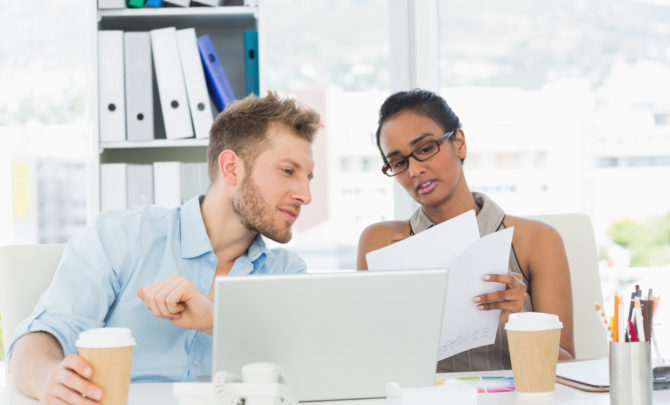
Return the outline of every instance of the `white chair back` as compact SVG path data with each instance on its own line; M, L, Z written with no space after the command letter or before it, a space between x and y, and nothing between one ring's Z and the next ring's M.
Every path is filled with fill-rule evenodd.
M2 330L2 342L4 352L8 349L14 331L18 323L30 315L43 291L50 285L54 273L60 261L64 247L62 244L46 244L44 245L16 245L0 247L0 326Z
M545 215L528 217L548 224L557 230L563 240L570 269L573 305L573 319L575 354L577 360L604 357L608 355L607 335L594 309L596 303L603 307L602 292L598 264L598 255L591 221L586 214L565 214Z

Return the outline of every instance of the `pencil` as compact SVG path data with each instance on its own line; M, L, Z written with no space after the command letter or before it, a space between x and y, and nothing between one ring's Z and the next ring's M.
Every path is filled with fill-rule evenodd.
M614 342L618 342L619 340L619 294L615 294L614 297L614 319L612 322L612 341Z

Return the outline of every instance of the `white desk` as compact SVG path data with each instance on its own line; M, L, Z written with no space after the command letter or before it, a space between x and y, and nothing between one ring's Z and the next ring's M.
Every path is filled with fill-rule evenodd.
M569 404L610 405L609 393L589 393L567 387L557 383L553 396L542 398L526 398L518 396L515 392L482 394L478 394L478 405L552 405ZM129 405L178 405L177 401L172 395L172 383L155 383L141 384L131 384L129 396ZM0 405L36 405L38 402L22 395L8 382L7 387L0 386ZM478 373L439 374L438 379L468 376L486 375L495 376L511 376L511 370L494 372ZM377 400L341 401L330 401L323 403L329 405L385 405L385 399ZM655 404L670 404L670 390L654 391L653 400ZM4 366L1 362L0 366Z

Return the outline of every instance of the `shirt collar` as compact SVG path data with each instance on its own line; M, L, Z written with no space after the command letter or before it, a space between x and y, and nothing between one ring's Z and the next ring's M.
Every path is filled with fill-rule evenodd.
M182 258L194 258L209 252L213 252L211 242L207 234L200 208L200 205L205 196L201 195L193 198L183 204L180 211L181 225L181 254ZM267 256L269 251L261 235L258 233L248 248L246 255L245 255L250 262L254 262L263 255Z
M181 233L180 238L181 254L182 258L195 258L213 250L210 240L207 234L200 207L204 195L194 197L183 204L180 209L180 227Z
M258 233L250 245L247 251L246 255L251 262L253 262L263 255L268 256L269 250L260 234Z

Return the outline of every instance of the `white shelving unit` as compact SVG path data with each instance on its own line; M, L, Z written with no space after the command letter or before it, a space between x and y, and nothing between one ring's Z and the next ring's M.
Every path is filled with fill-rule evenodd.
M245 95L244 30L258 30L258 6L249 1L249 5L238 5L211 7L172 7L108 10L98 10L92 7L95 24L90 47L93 60L90 73L92 90L89 96L90 101L89 106L91 129L91 154L87 192L88 199L87 218L90 223L100 211L100 165L107 163L149 164L160 161L205 162L208 139L196 139L166 140L157 89L154 89L155 140L146 141L99 142L98 87L97 32L102 30L145 31L172 26L177 29L194 28L198 36L209 34L235 94L238 98ZM218 112L212 102L213 113Z

